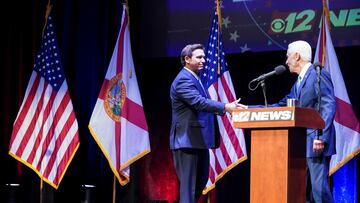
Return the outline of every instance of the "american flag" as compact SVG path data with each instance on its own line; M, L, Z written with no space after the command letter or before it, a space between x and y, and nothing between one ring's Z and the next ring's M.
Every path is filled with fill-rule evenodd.
M143 108L134 67L130 43L130 35L128 27L128 21L125 7L124 5L122 16L121 26L111 60L98 98L90 120L89 127L91 134L101 149L108 161L111 169L121 185L127 184L130 179L130 165L134 162L150 152L150 145L148 128Z
M31 77L27 87L24 99L14 123L10 144L9 154L32 169L45 181L55 188L58 187L73 157L79 146L78 124L74 112L61 62L60 54L54 27L50 16L48 16L40 50L36 57Z
M213 100L220 101L226 103L234 101L236 97L231 78L225 59L225 54L223 51L223 47L221 31L218 21L218 14L215 12L211 27L210 34L206 51L206 65L200 76L202 82ZM233 127L230 113L223 116L217 116L217 120L221 137L220 138L220 144L219 148L209 150L210 157L209 178L206 186L203 191L203 195L215 187L215 183L227 172L241 162L247 159L246 146L242 129L238 129Z

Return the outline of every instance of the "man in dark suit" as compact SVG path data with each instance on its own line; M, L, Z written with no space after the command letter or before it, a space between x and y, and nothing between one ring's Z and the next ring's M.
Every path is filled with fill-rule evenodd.
M205 186L208 178L209 160L209 154L208 149L215 148L216 139L215 132L215 115L223 115L227 112L231 112L234 108L238 107L239 100L227 104L212 100L207 92L202 85L199 76L199 74L205 64L204 46L200 44L191 44L184 47L180 57L183 68L178 74L171 85L170 93L172 109L172 120L170 136L170 149L172 150L175 168L180 184L180 203L193 203L197 201L201 195L201 191Z
M290 90L290 93L277 103L275 104L269 105L270 107L285 106L287 99L294 98L297 100L297 106L311 108L318 110L322 118L325 122L325 127L319 134L319 131L315 129L307 129L307 151L306 149L308 179L307 180L307 202L326 203L331 203L333 200L327 180L329 169L329 165L331 157L335 153L335 129L333 123L336 107L336 105L333 86L329 72L322 70L320 77L320 92L318 87L316 70L311 63L312 50L310 45L304 41L295 41L288 45L286 65L287 64L291 73L295 73L298 75L298 79ZM318 101L318 97L319 93L321 98L319 105ZM243 106L243 108L247 108L247 106Z

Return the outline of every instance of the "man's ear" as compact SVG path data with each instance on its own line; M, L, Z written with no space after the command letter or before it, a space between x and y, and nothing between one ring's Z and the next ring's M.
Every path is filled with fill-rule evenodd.
M186 63L191 63L189 62L191 58L192 57L186 56L185 56L184 59Z
M295 57L296 61L298 61L302 58L301 57L299 53L295 53Z

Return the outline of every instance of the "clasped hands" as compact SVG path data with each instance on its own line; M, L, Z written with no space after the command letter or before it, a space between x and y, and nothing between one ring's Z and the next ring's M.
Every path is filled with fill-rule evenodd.
M249 108L247 106L240 103L239 103L241 99L241 98L238 99L230 103L225 104L225 111L231 113L232 113L233 110L237 108L241 109L245 109Z

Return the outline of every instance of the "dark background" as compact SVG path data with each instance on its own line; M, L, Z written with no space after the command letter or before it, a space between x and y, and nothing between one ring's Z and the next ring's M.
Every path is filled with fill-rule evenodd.
M70 93L79 125L80 147L69 167L58 189L54 190L45 184L44 199L48 202L83 202L86 198L86 190L82 185L87 184L94 185L89 194L94 202L111 202L112 196L113 175L105 158L89 133L87 126L104 78L113 50L120 25L122 7L120 1L112 0L102 1L92 0L64 1L52 1L53 5L52 15L58 39L63 64ZM144 57L141 53L144 48L143 43L144 22L152 23L152 29L159 31L150 33L163 35L164 22L148 20L166 18L166 6L165 0L156 1L156 4L149 0L129 1L130 15L130 31L134 62L145 113L149 128L152 152L132 165L130 183L123 187L117 185L117 202L148 202L166 200L174 202L177 198L177 182L168 145L168 138L171 116L169 89L171 82L181 68L179 57ZM0 75L1 79L0 90L0 161L1 165L0 184L0 202L15 200L19 202L39 202L40 181L36 173L14 159L7 154L13 123L19 110L32 69L36 52L39 50L47 1L43 0L20 0L18 1L6 1L1 7L1 34ZM249 104L263 103L263 97L260 89L253 92L248 90L248 82L262 73L268 72L278 65L286 63L286 51L274 51L272 52L248 52L227 55L227 60L237 96L242 98L242 103ZM249 202L249 194L250 176L249 172L250 158L237 166L225 175L217 184L217 202ZM358 118L360 109L359 86L360 66L357 58L360 52L360 46L337 47L336 51L346 86L356 114ZM295 76L287 72L266 80L267 94L269 103L276 102L286 94L295 80ZM146 45L154 49L160 49L162 44L154 40ZM250 137L246 131L247 154L250 154ZM9 187L8 183L19 183L20 187ZM187 42L194 43L190 35ZM203 23L210 24L211 18ZM200 42L206 44L207 38Z

